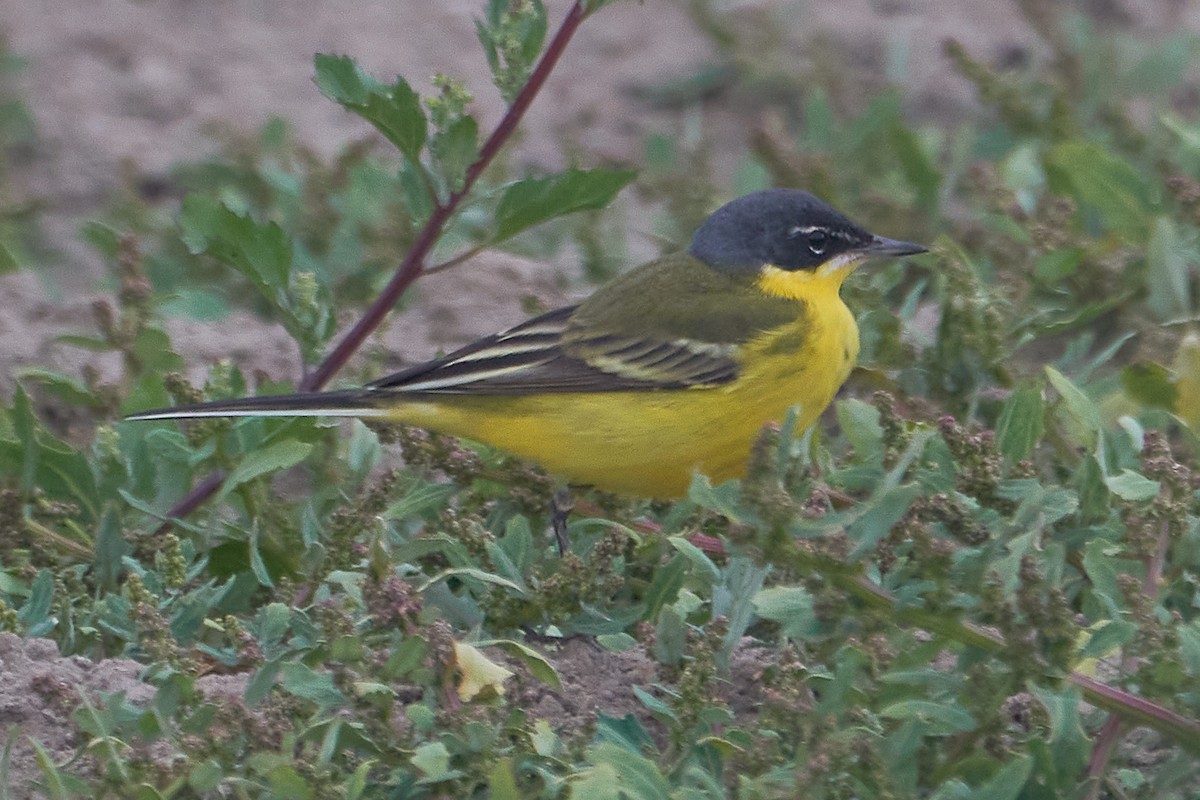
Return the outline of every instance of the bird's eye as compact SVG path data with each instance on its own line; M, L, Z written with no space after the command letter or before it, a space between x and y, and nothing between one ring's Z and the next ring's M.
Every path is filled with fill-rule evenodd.
M823 230L813 230L807 234L807 245L810 251L815 255L821 256L826 250L829 242L829 234Z

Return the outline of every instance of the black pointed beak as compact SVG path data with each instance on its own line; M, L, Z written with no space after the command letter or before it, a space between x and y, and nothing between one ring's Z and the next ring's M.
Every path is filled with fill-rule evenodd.
M887 256L894 257L912 255L928 252L928 248L921 245L909 242L891 239L879 236L874 236L871 242L862 249L870 257L882 257Z

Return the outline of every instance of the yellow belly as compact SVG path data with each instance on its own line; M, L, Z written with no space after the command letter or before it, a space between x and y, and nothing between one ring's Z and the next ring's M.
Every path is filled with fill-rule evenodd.
M723 387L649 392L568 393L515 397L444 397L397 406L392 419L479 441L542 465L549 472L577 484L589 484L612 492L670 499L685 494L695 471L703 472L716 482L743 475L750 448L765 423L782 419L792 406L799 406L799 429L807 428L829 404L854 364L859 345L856 324L837 295L794 324L777 328L744 347L743 369L736 381Z

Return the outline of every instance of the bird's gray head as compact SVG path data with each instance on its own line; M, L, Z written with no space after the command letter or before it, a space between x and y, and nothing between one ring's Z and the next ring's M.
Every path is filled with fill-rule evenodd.
M723 272L755 273L766 263L787 271L814 269L840 255L858 251L863 258L875 255L905 255L925 251L922 246L874 236L815 196L800 190L779 188L757 191L730 202L718 209L704 221L693 237L689 251L692 256Z

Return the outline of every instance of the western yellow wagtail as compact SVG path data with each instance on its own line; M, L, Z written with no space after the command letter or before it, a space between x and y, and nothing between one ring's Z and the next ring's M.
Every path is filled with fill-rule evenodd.
M924 246L871 234L811 194L790 188L755 192L722 206L701 224L686 252L659 258L624 273L580 303L552 311L441 357L399 372L358 389L227 400L142 412L129 418L145 420L219 416L352 416L405 423L480 441L536 463L571 482L638 496L669 498L685 494L695 470L718 481L742 475L751 446L761 427L798 405L800 429L808 427L829 404L853 367L860 346L856 321L839 294L844 279L866 258L902 256L925 252Z

